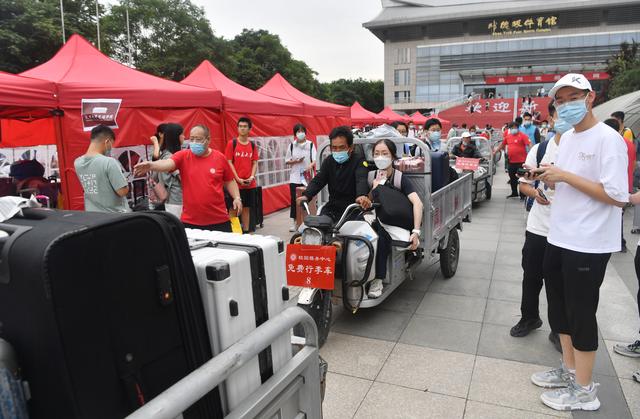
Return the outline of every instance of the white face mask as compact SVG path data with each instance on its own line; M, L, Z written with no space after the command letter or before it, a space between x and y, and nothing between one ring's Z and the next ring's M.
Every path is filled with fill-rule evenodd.
M297 140L302 141L306 139L306 134L303 132L298 132L296 135Z
M381 170L385 170L386 169L391 165L392 161L391 157L385 156L376 156L378 157L374 157L374 161L377 168Z

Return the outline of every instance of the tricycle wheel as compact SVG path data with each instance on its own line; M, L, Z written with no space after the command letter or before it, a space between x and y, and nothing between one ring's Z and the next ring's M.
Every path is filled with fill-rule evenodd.
M492 186L488 180L485 180L485 196L486 200L490 200L492 195Z
M331 324L332 310L331 296L332 292L328 290L318 290L314 297L314 298L310 305L305 305L299 304L298 306L302 308L310 314L316 324L318 331L318 348L321 348L325 343L328 336ZM300 325L294 327L294 335L304 337L304 328Z
M457 269L459 258L459 238L457 230L457 229L450 230L448 241L446 248L441 251L440 258L440 263L441 271L444 277L445 278L449 278L455 275Z

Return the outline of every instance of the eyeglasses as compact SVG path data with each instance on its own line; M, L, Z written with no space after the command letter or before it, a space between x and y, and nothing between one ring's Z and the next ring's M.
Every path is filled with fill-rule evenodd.
M189 140L190 142L202 144L206 143L207 139L206 138L190 137Z

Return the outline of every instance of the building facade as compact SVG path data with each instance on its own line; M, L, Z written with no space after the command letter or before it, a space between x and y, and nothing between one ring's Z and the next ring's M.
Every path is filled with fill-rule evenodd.
M384 42L385 78L385 104L402 111L433 109L443 109L462 102L470 94L487 98L507 98L544 95L560 76L568 72L585 73L598 93L605 87L608 77L605 70L607 60L618 51L622 42L640 42L640 0L565 0L561 2L530 0L521 1L439 0L382 0L383 12L363 25Z

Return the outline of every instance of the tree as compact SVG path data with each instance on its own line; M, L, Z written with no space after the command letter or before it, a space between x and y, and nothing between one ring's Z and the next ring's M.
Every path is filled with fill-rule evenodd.
M279 72L294 86L305 93L313 95L318 92L318 83L315 78L316 73L302 61L293 59L287 48L283 46L279 37L264 30L251 30L245 29L230 42L230 46L233 51L234 59L237 65L235 72L228 75L235 81L251 89L258 89L263 85L275 74Z
M620 45L620 51L609 60L607 62L607 71L610 77L610 83L607 92L608 100L640 89L640 57L638 54L639 45L635 41L630 44L625 42Z
M42 1L32 0L12 0L10 1L0 1L0 70L15 73L21 72L47 61L62 45L62 31L60 15L59 1L51 0ZM96 38L95 11L95 0L64 0L65 30L67 37L74 33L79 33L94 42ZM105 8L101 7L101 15Z
M113 5L104 23L105 31L112 45L109 51L113 58L125 63L129 62L138 69L159 76L175 80L182 80L204 59L212 60L223 71L228 71L233 68L228 57L228 49L223 40L215 37L203 9L194 5L188 0L124 0L119 4ZM131 44L131 52L127 40L126 14L127 8L129 13L129 24Z
M380 80L376 81L370 81L360 78L356 79L341 79L328 83L323 83L322 98L341 105L350 106L357 100L362 106L374 112L380 112L384 107L384 82Z

